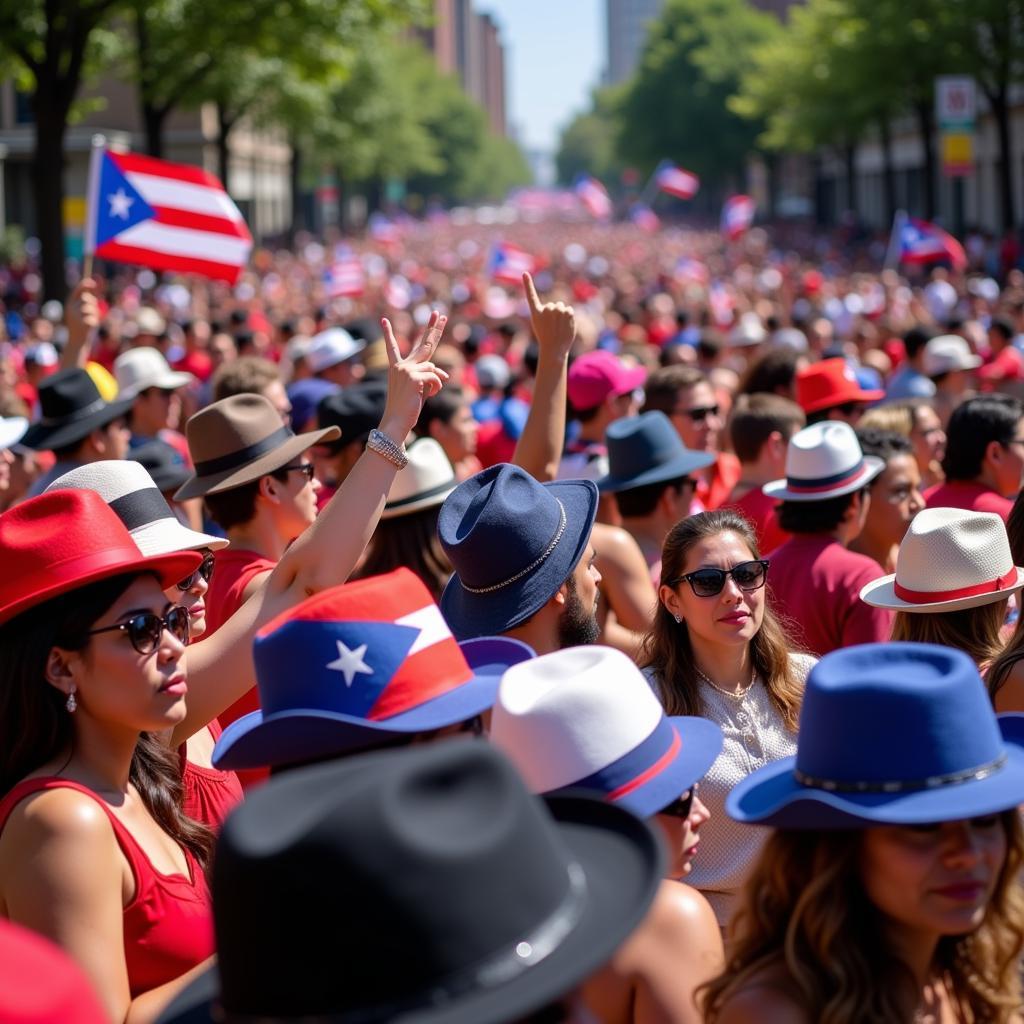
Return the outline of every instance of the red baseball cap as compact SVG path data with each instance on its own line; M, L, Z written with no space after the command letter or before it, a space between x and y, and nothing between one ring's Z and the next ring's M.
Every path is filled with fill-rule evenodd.
M648 372L642 367L629 367L609 351L599 349L585 353L577 358L568 369L567 388L568 399L576 410L594 409L609 397L630 393L643 385Z
M132 571L155 573L166 590L194 572L203 559L197 550L145 557L118 516L94 490L66 489L49 492L30 499L0 515L0 563L5 568L0 577L0 623L54 596L101 579Z
M862 390L853 370L843 358L838 357L815 363L796 374L797 402L807 414L854 402L874 402L884 398L884 390Z

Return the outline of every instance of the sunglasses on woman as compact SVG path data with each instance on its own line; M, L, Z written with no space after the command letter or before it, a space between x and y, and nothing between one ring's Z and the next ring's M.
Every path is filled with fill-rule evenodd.
M214 556L212 552L205 553L202 561L195 571L183 580L177 583L177 589L184 593L191 589L197 582L200 577L208 584L211 579L213 574L215 563Z
M132 646L139 654L148 655L157 650L164 628L182 644L187 645L189 638L189 615L187 610L180 606L174 606L163 617L149 611L136 614L124 622L109 626L90 630L88 636L113 631L126 632Z
M684 820L690 816L692 809L693 801L699 784L695 783L692 787L661 810L658 813Z
M666 584L673 587L684 581L689 583L695 595L702 597L717 596L723 590L727 578L731 577L741 591L748 592L759 589L765 585L770 560L760 559L742 562L727 570L719 568L705 567L668 581Z

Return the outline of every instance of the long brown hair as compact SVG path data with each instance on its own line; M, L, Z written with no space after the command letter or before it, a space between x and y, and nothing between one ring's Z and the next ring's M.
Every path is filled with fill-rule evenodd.
M992 662L1004 648L1000 632L1005 621L1007 600L1003 598L985 605L939 613L925 613L898 611L894 618L890 639L894 641L905 641L936 644L964 650L981 669Z
M859 870L863 830L775 830L766 841L758 862L742 890L739 908L733 919L725 969L699 992L706 1024L716 1024L729 1000L748 986L769 983L778 987L817 1024L853 1024L869 1020L876 1024L902 1024L911 1019L919 997L913 975L887 941L882 915L865 896ZM1007 839L1007 854L982 924L972 933L941 938L935 961L963 1020L1006 1024L1020 1007L1022 994L1018 963L1024 944L1024 896L1018 876L1024 861L1024 834L1016 809L1000 814Z
M435 601L439 600L453 569L437 535L437 523L440 505L402 516L380 521L372 537L366 558L352 579L359 579L387 573L403 566L408 568L424 582Z
M643 639L638 660L641 668L651 668L664 706L668 715L701 716L704 711L691 641L686 623L679 624L660 600L652 626ZM763 679L770 698L790 730L796 732L803 687L791 665L790 652L795 648L766 602L762 625L750 642L751 660L756 673ZM722 509L685 517L668 532L663 545L660 582L662 586L682 575L689 550L698 542L725 532L734 532L741 537L755 558L760 558L753 529L743 516L731 510Z
M0 766L0 797L39 767L63 753L71 754L74 744L73 720L65 707L64 695L45 679L45 665L52 647L83 651L90 642L88 631L139 575L121 575L84 586L33 607L0 626ZM182 809L183 787L179 758L157 736L141 733L133 756L129 777L150 814L167 834L188 850L205 866L214 841L209 829L187 817Z

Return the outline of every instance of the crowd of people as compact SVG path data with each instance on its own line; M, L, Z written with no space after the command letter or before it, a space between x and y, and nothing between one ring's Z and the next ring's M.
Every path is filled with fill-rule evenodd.
M710 232L553 222L482 226L435 217L355 241L299 239L288 251L258 250L236 286L106 266L76 281L66 304L37 302L38 277L27 261L0 271L0 1021L307 1023L311 1022L708 1024L1021 1024L1024 941L1024 620L1024 273L1003 267L879 269L873 248L795 231L754 229L732 243ZM494 254L513 246L523 264L512 274Z

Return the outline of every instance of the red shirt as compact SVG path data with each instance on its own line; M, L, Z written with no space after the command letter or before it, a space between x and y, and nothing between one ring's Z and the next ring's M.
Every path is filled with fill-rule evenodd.
M791 535L782 529L779 525L776 512L779 502L767 496L761 487L754 487L747 491L741 498L729 501L728 506L734 508L744 515L754 526L759 550L762 556L767 555L790 539Z
M1013 506L1013 500L1002 496L987 486L974 481L947 481L927 489L923 495L927 508L946 507L972 511L995 512L1006 522Z
M716 461L710 468L707 481L699 477L695 495L707 511L714 510L725 504L740 478L742 470L741 464L735 454L724 452L719 454Z
M989 360L976 371L978 378L984 382L982 390L989 391L994 390L999 383L1006 381L1016 381L1024 378L1024 355L1012 345L1009 345Z
M859 593L864 585L886 574L873 559L847 549L827 534L794 535L773 553L768 579L774 609L793 639L804 644L809 651L819 657L839 648L862 643L887 641L890 636L893 615L887 610L875 608L860 600Z
M187 759L186 745L182 744L178 751L184 788L183 808L187 816L208 826L218 833L228 813L243 799L243 791L238 776L233 772L197 765ZM222 731L218 721L214 719L209 726L214 741L218 740Z

